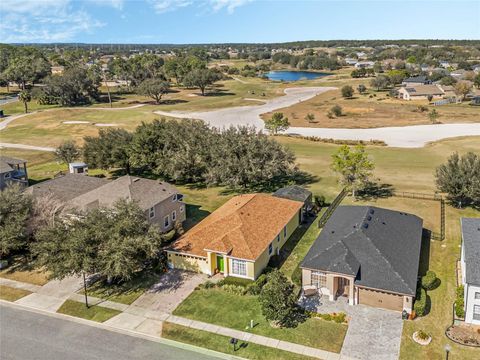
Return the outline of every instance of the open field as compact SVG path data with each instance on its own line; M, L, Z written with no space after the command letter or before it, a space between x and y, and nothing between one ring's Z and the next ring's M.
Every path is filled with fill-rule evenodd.
M314 359L306 356L247 342L239 341L235 352L229 342L230 338L225 336L210 333L205 331L193 329L172 323L164 322L162 329L162 337L173 340L194 345L200 345L205 348L248 359L259 360L269 358L280 360L303 360Z
M316 318L309 318L295 328L273 328L263 317L260 304L256 296L245 295L240 296L217 289L203 289L195 291L174 310L174 315L211 323L244 331L251 319L257 324L250 332L277 339L339 353L347 329L347 325L330 322Z
M388 97L388 92L383 91L377 92L371 89L362 95L356 93L352 99L344 99L341 95L341 90L337 89L326 92L306 101L275 111L282 112L287 116L292 127L344 128L371 128L396 126L426 125L431 124L427 113L434 108L441 114L437 121L443 123L480 123L480 110L479 106L473 106L466 102L462 104L452 104L436 107L429 105L427 100L423 101L405 101ZM332 119L327 116L328 111L336 104L342 107L343 115ZM305 120L306 114L313 114L316 118L310 122ZM424 112L416 111L420 105L429 108ZM273 112L261 115L264 120L270 118ZM352 81L352 87L356 88L362 81ZM364 84L369 87L368 80L363 80ZM331 86L335 86L335 84L323 82Z

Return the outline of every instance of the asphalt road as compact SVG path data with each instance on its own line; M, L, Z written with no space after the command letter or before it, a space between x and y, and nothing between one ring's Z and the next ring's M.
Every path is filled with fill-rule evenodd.
M109 331L61 319L0 305L0 359L5 360L86 360L94 359L105 360L135 359L182 360L190 359L201 360L212 360L217 358L167 345Z

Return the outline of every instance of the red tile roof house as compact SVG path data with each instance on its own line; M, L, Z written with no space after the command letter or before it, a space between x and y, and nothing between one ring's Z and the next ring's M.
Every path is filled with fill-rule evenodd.
M313 287L318 290L332 302L341 297L346 297L350 305L363 304L381 308L411 313L416 293L422 237L422 219L414 215L371 206L340 206L333 214L310 249L300 266L302 270L302 284L305 289Z
M279 253L281 248L293 233L301 221L303 202L285 199L265 194L249 194L235 196L191 229L174 243L172 247L167 250L169 267L200 272L210 275L220 272L225 276L231 276L255 280L260 275L272 256Z

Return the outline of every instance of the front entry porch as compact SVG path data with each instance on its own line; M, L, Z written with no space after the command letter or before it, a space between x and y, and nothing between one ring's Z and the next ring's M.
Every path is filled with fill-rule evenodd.
M345 299L348 304L352 305L356 304L355 288L354 283L354 277L341 274L302 269L302 281L304 290L308 288L311 290L306 293L312 293L312 289L317 289L320 296L323 297L327 297L332 302L338 299Z

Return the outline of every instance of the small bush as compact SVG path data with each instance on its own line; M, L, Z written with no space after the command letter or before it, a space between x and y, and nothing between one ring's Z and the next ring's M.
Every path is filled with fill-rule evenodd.
M261 274L257 279L256 281L252 283L247 286L246 293L250 295L259 295L261 291L261 290L266 283L268 279L266 275L267 274Z
M420 331L417 331L417 337L421 340L427 340L430 336L429 334L422 330L418 330Z
M301 268L297 266L293 272L291 278L292 281L295 285L300 286L301 286L302 282L302 272Z
M244 286L240 286L231 284L226 284L222 286L222 290L229 293L237 295L244 295L246 290Z
M333 114L337 117L338 117L342 116L343 110L341 106L339 105L334 105L330 110L332 114Z
M253 280L241 278L239 278L232 276L228 276L221 281L221 286L228 285L234 285L244 287L244 288L253 283Z
M417 315L420 316L424 316L426 312L427 304L427 295L425 289L421 288L417 289L417 294L414 305L414 309Z
M337 313L333 318L333 320L337 323L344 323L346 320L346 313L340 312L341 313Z
M462 285L458 287L457 286L456 293L455 308L455 312L456 316L460 318L464 318L465 314L464 305L464 286Z
M207 289L213 288L216 287L216 284L213 282L209 280L207 280L203 285L204 288Z
M421 285L424 289L428 290L432 290L439 286L439 280L437 277L435 272L431 271L427 271L426 275L422 277L421 281Z

